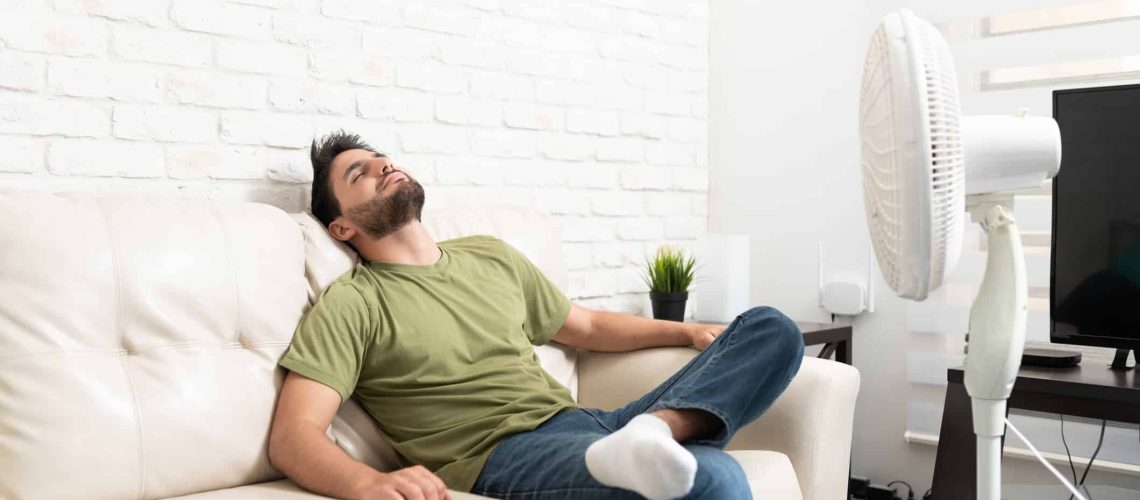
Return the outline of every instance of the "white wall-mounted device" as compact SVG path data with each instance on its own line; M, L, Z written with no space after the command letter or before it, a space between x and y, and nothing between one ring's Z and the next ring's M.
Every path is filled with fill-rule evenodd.
M818 252L818 271L819 305L831 314L840 315L856 315L866 312L874 312L872 255L868 253L867 271L865 283L844 277L831 281L825 281L824 272L824 260L823 243L819 241Z

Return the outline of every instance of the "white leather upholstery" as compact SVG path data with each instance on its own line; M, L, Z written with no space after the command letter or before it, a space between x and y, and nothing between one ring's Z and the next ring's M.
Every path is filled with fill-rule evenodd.
M787 456L777 452L748 450L728 452L741 464L747 475L754 500L802 500L795 472ZM258 499L289 500L309 500L322 497L306 492L289 480L275 481L177 497L177 500L235 500ZM482 496L451 491L453 500L469 500L487 498Z
M747 477L753 499L802 500L799 481L791 462L787 456L781 453L773 451L749 450L729 450L728 454L741 464Z
M354 262L355 255L329 237L315 220L261 204L84 193L63 194L0 192L0 342L0 498L157 498L188 494L195 498L311 498L269 466L266 450L270 420L284 371L275 366L312 297ZM841 364L805 360L805 369L747 442L770 452L733 452L748 474L757 498L800 498L795 480L810 500L831 499L833 476L846 470L857 373ZM576 352L558 345L538 349L544 368L572 389L583 404L601 406L594 401L629 402L672 372L696 350L673 348L614 354ZM495 234L523 251L560 287L566 288L558 226L542 214L521 206L441 210L425 215L424 223L437 241L469 234ZM351 401L341 408L328 434L352 456L384 471L403 466L369 417Z
M773 405L756 421L740 429L725 449L732 450L767 450L782 453L789 457L797 475L803 498L810 500L827 500L846 497L854 409L860 378L857 370L850 366L828 360L805 357L797 375ZM581 352L579 358L579 402L586 406L608 409L617 408L650 391L686 364L698 352L690 348L671 347L641 350L625 353ZM780 496L757 498L785 498Z
M358 255L346 244L331 237L321 223L309 213L295 213L290 215L300 227L304 242L305 268L305 276L308 287L308 293L310 305L316 301L320 293L341 275L351 269L359 260Z
M0 498L154 498L242 485L281 477L270 467L266 454L268 430L282 374L275 363L285 349L306 302L300 232L286 214L268 205L189 200L2 192L0 200L0 408Z
M326 497L315 495L304 490L288 479L256 484L177 497L177 500L248 500L252 499L265 500L312 500ZM485 497L464 492L450 491L453 500L466 500L485 499Z
M805 357L798 374L777 401L756 421L737 432L727 449L762 449L776 451L786 454L797 472L803 497L808 500L820 499L846 498L849 474L854 411L860 383L860 373L852 366L824 359Z

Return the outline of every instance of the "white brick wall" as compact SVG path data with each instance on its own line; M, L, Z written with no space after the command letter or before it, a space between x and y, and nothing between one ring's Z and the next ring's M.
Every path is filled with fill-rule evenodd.
M0 187L136 191L261 201L294 211L306 208L311 171L306 148L313 137L341 127L357 132L417 175L426 186L428 208L460 204L510 202L538 205L561 221L572 299L591 307L647 314L648 301L639 275L644 258L663 242L688 245L707 229L707 0L152 0L0 1Z

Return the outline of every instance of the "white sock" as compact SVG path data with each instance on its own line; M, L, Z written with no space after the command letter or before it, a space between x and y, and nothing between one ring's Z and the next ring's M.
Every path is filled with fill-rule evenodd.
M626 426L590 445L585 452L585 459L588 470L597 481L608 486L632 490L652 500L664 500L683 496L692 489L697 469L697 461L689 451L673 439L671 431L665 421L653 415L641 414L632 419Z

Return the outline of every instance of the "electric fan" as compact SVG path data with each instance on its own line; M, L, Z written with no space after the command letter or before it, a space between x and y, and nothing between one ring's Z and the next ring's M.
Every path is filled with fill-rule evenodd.
M886 282L900 297L922 301L952 273L961 254L966 212L987 233L988 253L983 281L970 313L965 381L972 403L974 429L978 440L978 499L997 499L1000 495L1000 441L1005 429L1005 407L1020 363L1025 333L1027 288L1021 239L1012 212L1012 194L998 192L1038 186L1058 172L1060 157L1060 134L1053 119L1018 116L960 116L955 68L944 39L932 25L905 9L887 15L872 36L865 59L860 106L864 205L875 256Z

